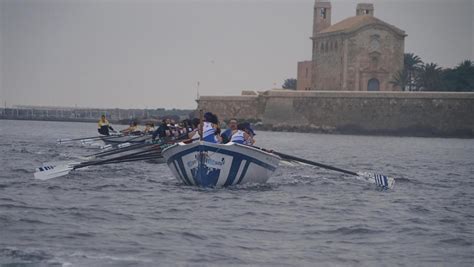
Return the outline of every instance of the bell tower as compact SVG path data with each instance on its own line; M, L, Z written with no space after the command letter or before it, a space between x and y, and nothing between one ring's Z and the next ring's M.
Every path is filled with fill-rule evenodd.
M313 35L313 37L315 37L317 33L331 26L331 4L329 0L317 0L315 1L314 10Z
M357 6L356 10L356 14L357 16L361 16L365 15L374 16L374 8L373 4L369 3L358 3Z

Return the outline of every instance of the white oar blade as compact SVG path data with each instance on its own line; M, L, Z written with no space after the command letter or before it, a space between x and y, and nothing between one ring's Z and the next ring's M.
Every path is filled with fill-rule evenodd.
M117 147L119 148L123 148L131 146L131 143L127 142L128 143L123 143L118 145Z
M105 150L113 148L112 147L112 145L110 144L106 144L108 145L104 145L100 147L101 150Z
M63 165L66 166L73 166L78 165L82 162L69 161L71 160L67 161L63 161L49 162L42 163L42 167L54 167ZM35 169L38 171L39 171L39 168Z
M393 189L395 185L395 179L384 175L371 173L363 172L358 172L358 177L362 178L368 182L373 183L374 183L378 186L384 189Z
M37 179L42 180L46 180L59 177L66 175L71 171L73 170L73 166L69 165L61 165L59 166L45 166L37 168L35 173L34 174L34 178Z
M83 144L86 144L91 143L96 141L96 139L83 139L79 141Z

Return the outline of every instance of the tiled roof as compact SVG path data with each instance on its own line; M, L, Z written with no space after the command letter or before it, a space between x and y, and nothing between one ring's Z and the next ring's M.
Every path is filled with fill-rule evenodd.
M388 27L393 29L393 30L401 35L405 35L404 31L375 17L368 15L363 15L357 16L350 17L339 22L319 32L318 34L330 33L341 32L349 32L353 31L370 24L382 24Z

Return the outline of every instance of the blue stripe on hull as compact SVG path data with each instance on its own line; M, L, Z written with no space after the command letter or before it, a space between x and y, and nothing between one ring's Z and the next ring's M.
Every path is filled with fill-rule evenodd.
M232 163L229 173L228 177L224 185L224 187L231 185L232 185L236 177L242 162L242 160L233 160Z
M271 171L275 171L276 167L273 166L259 160L240 153L213 147L201 145L183 151L174 155L168 159L168 165L172 164L179 169L178 173L181 179L188 185L192 185L189 179L193 179L196 185L206 187L212 187L217 185L220 175L221 169L214 169L210 168L206 165L205 158L201 153L210 152L217 152L226 155L232 156L232 161L230 169L223 187L234 184L235 180L238 179L235 184L240 184L245 176L251 163L258 165ZM185 155L189 154L198 152L198 167L192 170L192 177L188 177L182 158ZM247 160L239 177L237 175L243 160ZM179 164L175 164L176 161Z
M237 183L238 184L239 184L243 181L242 180L246 173L250 164L250 163L248 160L245 165L242 173Z

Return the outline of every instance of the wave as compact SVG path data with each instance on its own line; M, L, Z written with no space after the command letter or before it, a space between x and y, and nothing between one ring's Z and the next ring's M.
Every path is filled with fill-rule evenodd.
M24 250L13 247L7 247L5 248L0 248L0 257L10 259L14 263L18 263L18 261L25 263L35 263L53 260L54 256L44 251L40 250L36 250L26 249Z
M439 242L442 243L451 245L464 246L471 246L474 244L468 240L461 238L457 237L459 238L453 238L440 240Z
M320 233L332 234L349 235L359 235L364 234L362 235L373 234L378 234L383 232L384 231L373 229L375 228L370 228L367 226L351 226L349 227L341 227L331 230L324 231L320 231Z

